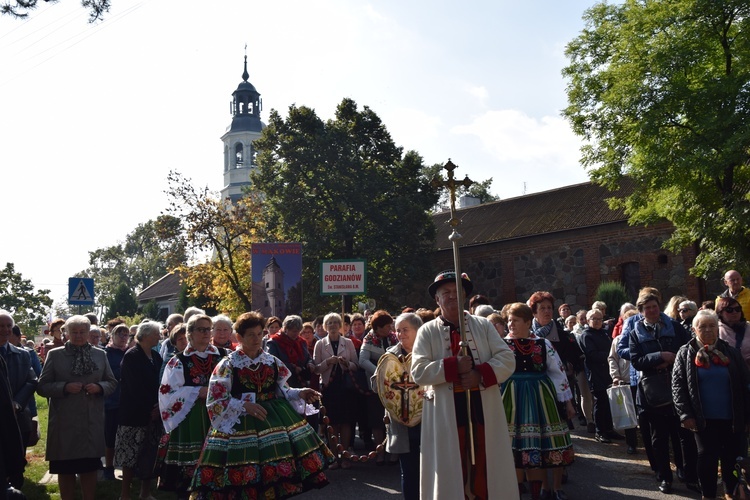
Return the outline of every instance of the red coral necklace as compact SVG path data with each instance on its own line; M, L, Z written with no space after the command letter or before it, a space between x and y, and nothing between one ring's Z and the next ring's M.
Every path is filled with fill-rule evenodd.
M535 344L533 340L529 339L525 339L530 341L527 343L519 342L524 339L520 339L514 338L513 340L517 351L524 355L528 355L532 354Z

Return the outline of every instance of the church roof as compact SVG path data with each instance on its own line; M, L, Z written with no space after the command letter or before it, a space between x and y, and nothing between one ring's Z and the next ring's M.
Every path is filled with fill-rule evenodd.
M182 287L181 278L182 280L181 274L174 272L165 275L161 278L150 285L138 294L138 301L141 302L166 298L178 295Z
M469 246L490 243L536 235L545 234L625 221L628 219L623 209L611 210L606 202L608 198L625 196L632 192L633 187L632 180L624 177L619 191L612 192L601 186L588 182L456 210L456 214L462 221L456 230L462 235L461 246ZM451 248L452 244L448 238L453 229L448 223L450 217L450 210L432 215L437 228L436 245L438 250Z

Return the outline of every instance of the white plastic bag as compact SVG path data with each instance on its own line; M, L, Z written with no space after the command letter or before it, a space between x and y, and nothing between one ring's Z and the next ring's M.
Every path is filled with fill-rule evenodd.
M614 429L619 430L629 429L637 427L637 416L630 387L626 385L619 385L608 388L607 391Z

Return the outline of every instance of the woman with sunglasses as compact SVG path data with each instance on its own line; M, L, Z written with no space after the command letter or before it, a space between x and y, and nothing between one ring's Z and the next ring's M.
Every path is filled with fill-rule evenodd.
M750 326L744 316L742 308L740 304L736 299L729 297L721 297L716 300L716 312L719 318L719 338L727 342L730 346L734 347L740 351L746 364L750 367Z

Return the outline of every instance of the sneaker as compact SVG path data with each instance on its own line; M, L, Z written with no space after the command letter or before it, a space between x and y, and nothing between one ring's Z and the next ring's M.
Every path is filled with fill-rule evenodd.
M589 433L596 433L596 427L595 423L591 422L590 421L587 425L586 423L587 431Z
M612 442L609 438L604 435L597 433L595 436L595 440L601 443L605 444L609 444Z

